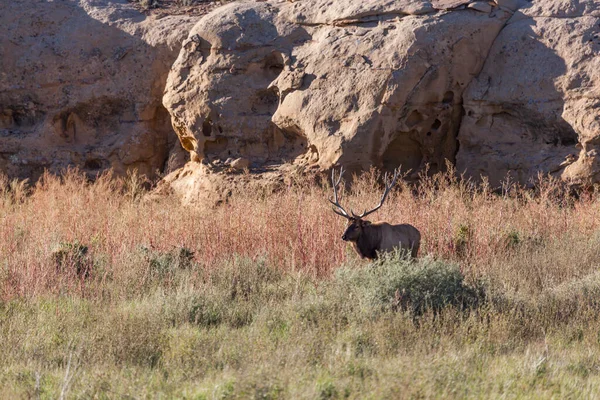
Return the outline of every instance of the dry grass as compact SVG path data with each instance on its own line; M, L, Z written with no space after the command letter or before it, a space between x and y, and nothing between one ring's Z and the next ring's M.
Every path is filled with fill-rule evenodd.
M134 175L124 180L114 180L107 174L91 184L74 171L61 178L45 175L40 183L29 189L22 183L4 182L5 189L0 200L0 248L2 267L0 294L3 299L62 293L74 293L90 296L100 296L107 277L123 283L123 295L135 293L135 284L143 285L149 271L132 269L131 257L143 247L164 252L179 248L191 249L200 267L210 270L235 254L252 258L263 257L272 265L287 271L302 271L314 278L328 276L336 267L355 257L340 239L346 221L332 213L328 203L329 189L299 183L278 194L266 197L253 193L232 199L229 204L208 212L179 205L172 199L149 202L142 201L143 185ZM586 274L594 269L599 255L596 237L600 223L599 202L594 194L576 201L564 196L557 182L543 181L536 193L510 188L502 195L493 194L486 186L476 188L444 175L429 179L416 190L400 185L375 217L395 223L411 223L421 231L423 239L421 254L459 262L467 278L487 277L506 287L526 292L536 292ZM56 267L51 253L61 244L79 242L89 247L90 256L102 267L96 273L98 283L92 292L85 292L86 283ZM354 183L353 191L342 200L358 209L376 204L380 195L376 172L371 172Z
M328 206L329 188L299 182L270 197L251 192L209 212L179 205L173 198L145 202L143 184L135 175L122 180L106 175L91 183L73 170L61 178L46 175L34 187L0 178L0 381L0 397L117 397L121 396L211 398L300 398L481 397L592 396L600 391L600 343L597 329L600 306L600 275L596 272L600 255L600 200L594 193L572 200L553 180L541 179L535 193L507 185L500 194L453 179L451 174L424 179L418 188L400 185L377 215L379 219L413 224L423 233L422 260L417 265L391 259L381 264L364 265L340 239L345 223ZM342 201L356 210L376 204L381 193L376 171L358 178ZM419 302L418 307L405 307L406 292ZM466 305L452 293L478 298Z

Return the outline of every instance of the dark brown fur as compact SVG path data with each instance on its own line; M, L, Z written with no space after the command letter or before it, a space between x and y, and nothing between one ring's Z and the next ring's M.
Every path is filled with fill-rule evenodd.
M414 226L407 224L391 225L385 222L379 222L373 223L363 220L354 218L349 220L349 225L342 237L343 240L351 242L356 252L361 258L374 259L378 258L378 253L386 252L390 252L396 249L409 251L413 259L417 257L420 245L420 233Z

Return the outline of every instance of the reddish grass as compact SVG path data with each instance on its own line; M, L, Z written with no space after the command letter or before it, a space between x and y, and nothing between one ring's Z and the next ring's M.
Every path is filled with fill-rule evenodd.
M326 276L354 255L340 238L346 222L332 212L327 201L330 189L308 184L297 184L266 198L257 193L232 198L228 204L209 211L182 206L175 199L167 198L156 201L141 201L139 181L134 177L115 179L106 175L89 184L80 173L71 171L61 178L47 175L29 191L25 185L0 178L0 294L3 299L68 293L86 296L105 296L107 284L112 286L111 296L129 296L148 283L148 267L138 257L140 245L156 251L169 251L176 247L186 247L192 250L200 267L195 279L202 279L202 271L209 270L234 254L252 257L263 257L283 270L301 270L316 278ZM586 273L593 268L597 254L595 243L589 242L600 226L597 195L589 195L575 201L564 194L558 183L550 179L541 179L535 192L508 186L502 195L495 194L485 185L476 186L453 179L453 172L423 180L417 189L400 183L374 218L395 223L411 223L421 231L423 239L421 254L458 261L468 277L487 277L534 291ZM76 241L88 245L92 259L101 261L103 268L96 274L93 285L76 274L57 270L51 255L57 243ZM372 171L355 180L351 193L345 193L342 203L357 210L376 205L381 194L377 173ZM545 257L557 258L554 269L539 261Z

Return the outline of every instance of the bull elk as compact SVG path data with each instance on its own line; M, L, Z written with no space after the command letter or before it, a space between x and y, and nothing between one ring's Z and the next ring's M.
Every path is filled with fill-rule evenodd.
M421 236L419 230L409 224L392 225L386 222L377 222L373 223L364 219L368 215L378 210L384 203L390 191L397 181L399 171L395 170L392 179L388 183L388 173L384 174L385 189L380 201L376 207L359 215L355 214L352 210L350 216L340 204L338 196L338 187L342 179L344 171L342 166L337 180L333 169L331 177L335 199L329 199L333 206L333 211L348 220L348 226L342 236L342 240L351 242L355 250L361 258L376 259L381 252L390 252L396 249L409 252L413 258L416 258L419 250Z

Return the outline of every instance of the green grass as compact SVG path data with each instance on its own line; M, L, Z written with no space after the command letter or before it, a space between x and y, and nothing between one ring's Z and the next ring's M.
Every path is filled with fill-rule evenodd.
M476 282L466 282L458 265L426 257L416 262L392 257L364 266L350 262L329 279L312 280L307 274L286 272L260 259L234 257L211 271L190 263L184 248L157 256L144 249L136 260L158 268L143 294L127 298L90 299L64 295L7 300L0 304L0 386L3 398L58 398L62 393L68 398L187 398L192 399L239 398L275 399L282 398L498 398L589 398L600 392L600 336L598 325L600 275L594 273L523 300ZM186 283L192 274L201 274L202 286L192 288ZM172 274L169 289L164 284L165 273Z
M583 193L576 201L555 181L542 182L534 193L517 187L499 196L485 186L476 187L449 174L425 179L414 189L400 182L376 217L394 223L408 222L420 229L423 240L418 262L392 255L372 264L359 259L339 238L345 223L329 207L330 188L299 182L276 194L266 196L260 191L232 197L229 202L211 210L183 206L170 197L159 199L146 198L143 180L133 175L118 180L107 174L91 183L74 170L58 178L47 174L34 185L0 178L0 398L257 398L261 399L394 398L597 398L600 393L600 218L598 193ZM357 208L378 203L381 193L373 170L344 191L345 204Z

